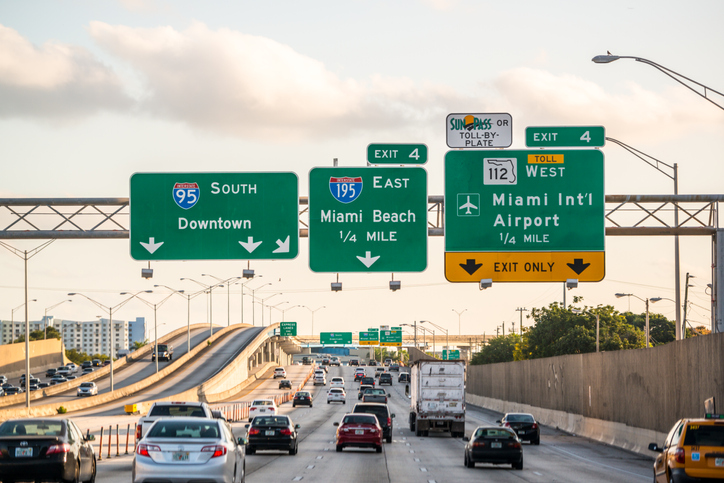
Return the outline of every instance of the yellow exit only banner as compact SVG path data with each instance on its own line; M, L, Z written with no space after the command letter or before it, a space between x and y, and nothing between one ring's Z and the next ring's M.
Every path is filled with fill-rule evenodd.
M564 282L569 279L577 279L582 282L599 282L605 277L605 252L598 252L445 252L445 276L449 282L478 282L483 279L490 279L494 282Z

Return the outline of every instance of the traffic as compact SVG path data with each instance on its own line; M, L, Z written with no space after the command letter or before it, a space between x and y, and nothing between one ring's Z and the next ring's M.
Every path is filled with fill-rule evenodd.
M371 366L327 365L319 364L272 367L257 386L239 398L249 404L249 417L234 422L204 403L178 401L158 402L136 421L135 448L132 441L128 456L101 460L94 436L83 432L83 416L51 420L79 430L79 444L93 448L92 463L63 470L80 472L77 481L128 482L156 481L160 476L166 481L191 481L198 477L217 482L310 480L317 481L457 481L476 478L504 481L556 481L652 481L653 460L538 425L531 413L502 414L464 405L464 367L460 361L432 361L394 368L400 373L382 390L379 381L386 380L392 369L392 363ZM21 435L2 429L19 423L11 421L0 427L0 445L6 458L0 458L0 476L10 462L40 469L27 462L48 459L47 450L20 451ZM290 391L279 387L282 376L298 389L306 378L308 383L295 392L288 402L277 404L279 396ZM34 429L45 438L55 431ZM364 386L368 386L360 398L352 397ZM91 466L97 474L93 479L87 471ZM314 407L313 400L320 398L324 404ZM28 469L27 478L36 479Z

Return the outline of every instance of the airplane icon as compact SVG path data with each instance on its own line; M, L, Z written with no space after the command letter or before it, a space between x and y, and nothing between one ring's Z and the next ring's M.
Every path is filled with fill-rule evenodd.
M465 215L471 215L471 209L479 209L479 208L470 202L470 197L468 194L466 203L459 207L459 210L464 209L466 209Z

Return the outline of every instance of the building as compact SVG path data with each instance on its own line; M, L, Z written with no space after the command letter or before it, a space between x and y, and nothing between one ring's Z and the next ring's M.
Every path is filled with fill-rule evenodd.
M89 354L103 354L108 355L110 351L109 328L109 319L103 318L93 321L75 321L60 319L56 319L52 316L48 316L39 321L30 321L30 331L43 330L47 326L56 328L61 334L62 340L66 349L72 349ZM121 350L128 350L133 347L133 342L145 340L145 318L137 317L135 321L113 320L113 338L114 354ZM2 337L2 344L8 344L15 340L25 333L24 321L0 321L0 333Z

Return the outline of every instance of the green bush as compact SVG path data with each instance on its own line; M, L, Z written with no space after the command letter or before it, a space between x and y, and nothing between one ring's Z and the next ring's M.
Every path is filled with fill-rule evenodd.
M59 406L61 407L57 408L57 413L60 414L65 414L67 413L67 409L63 406Z

